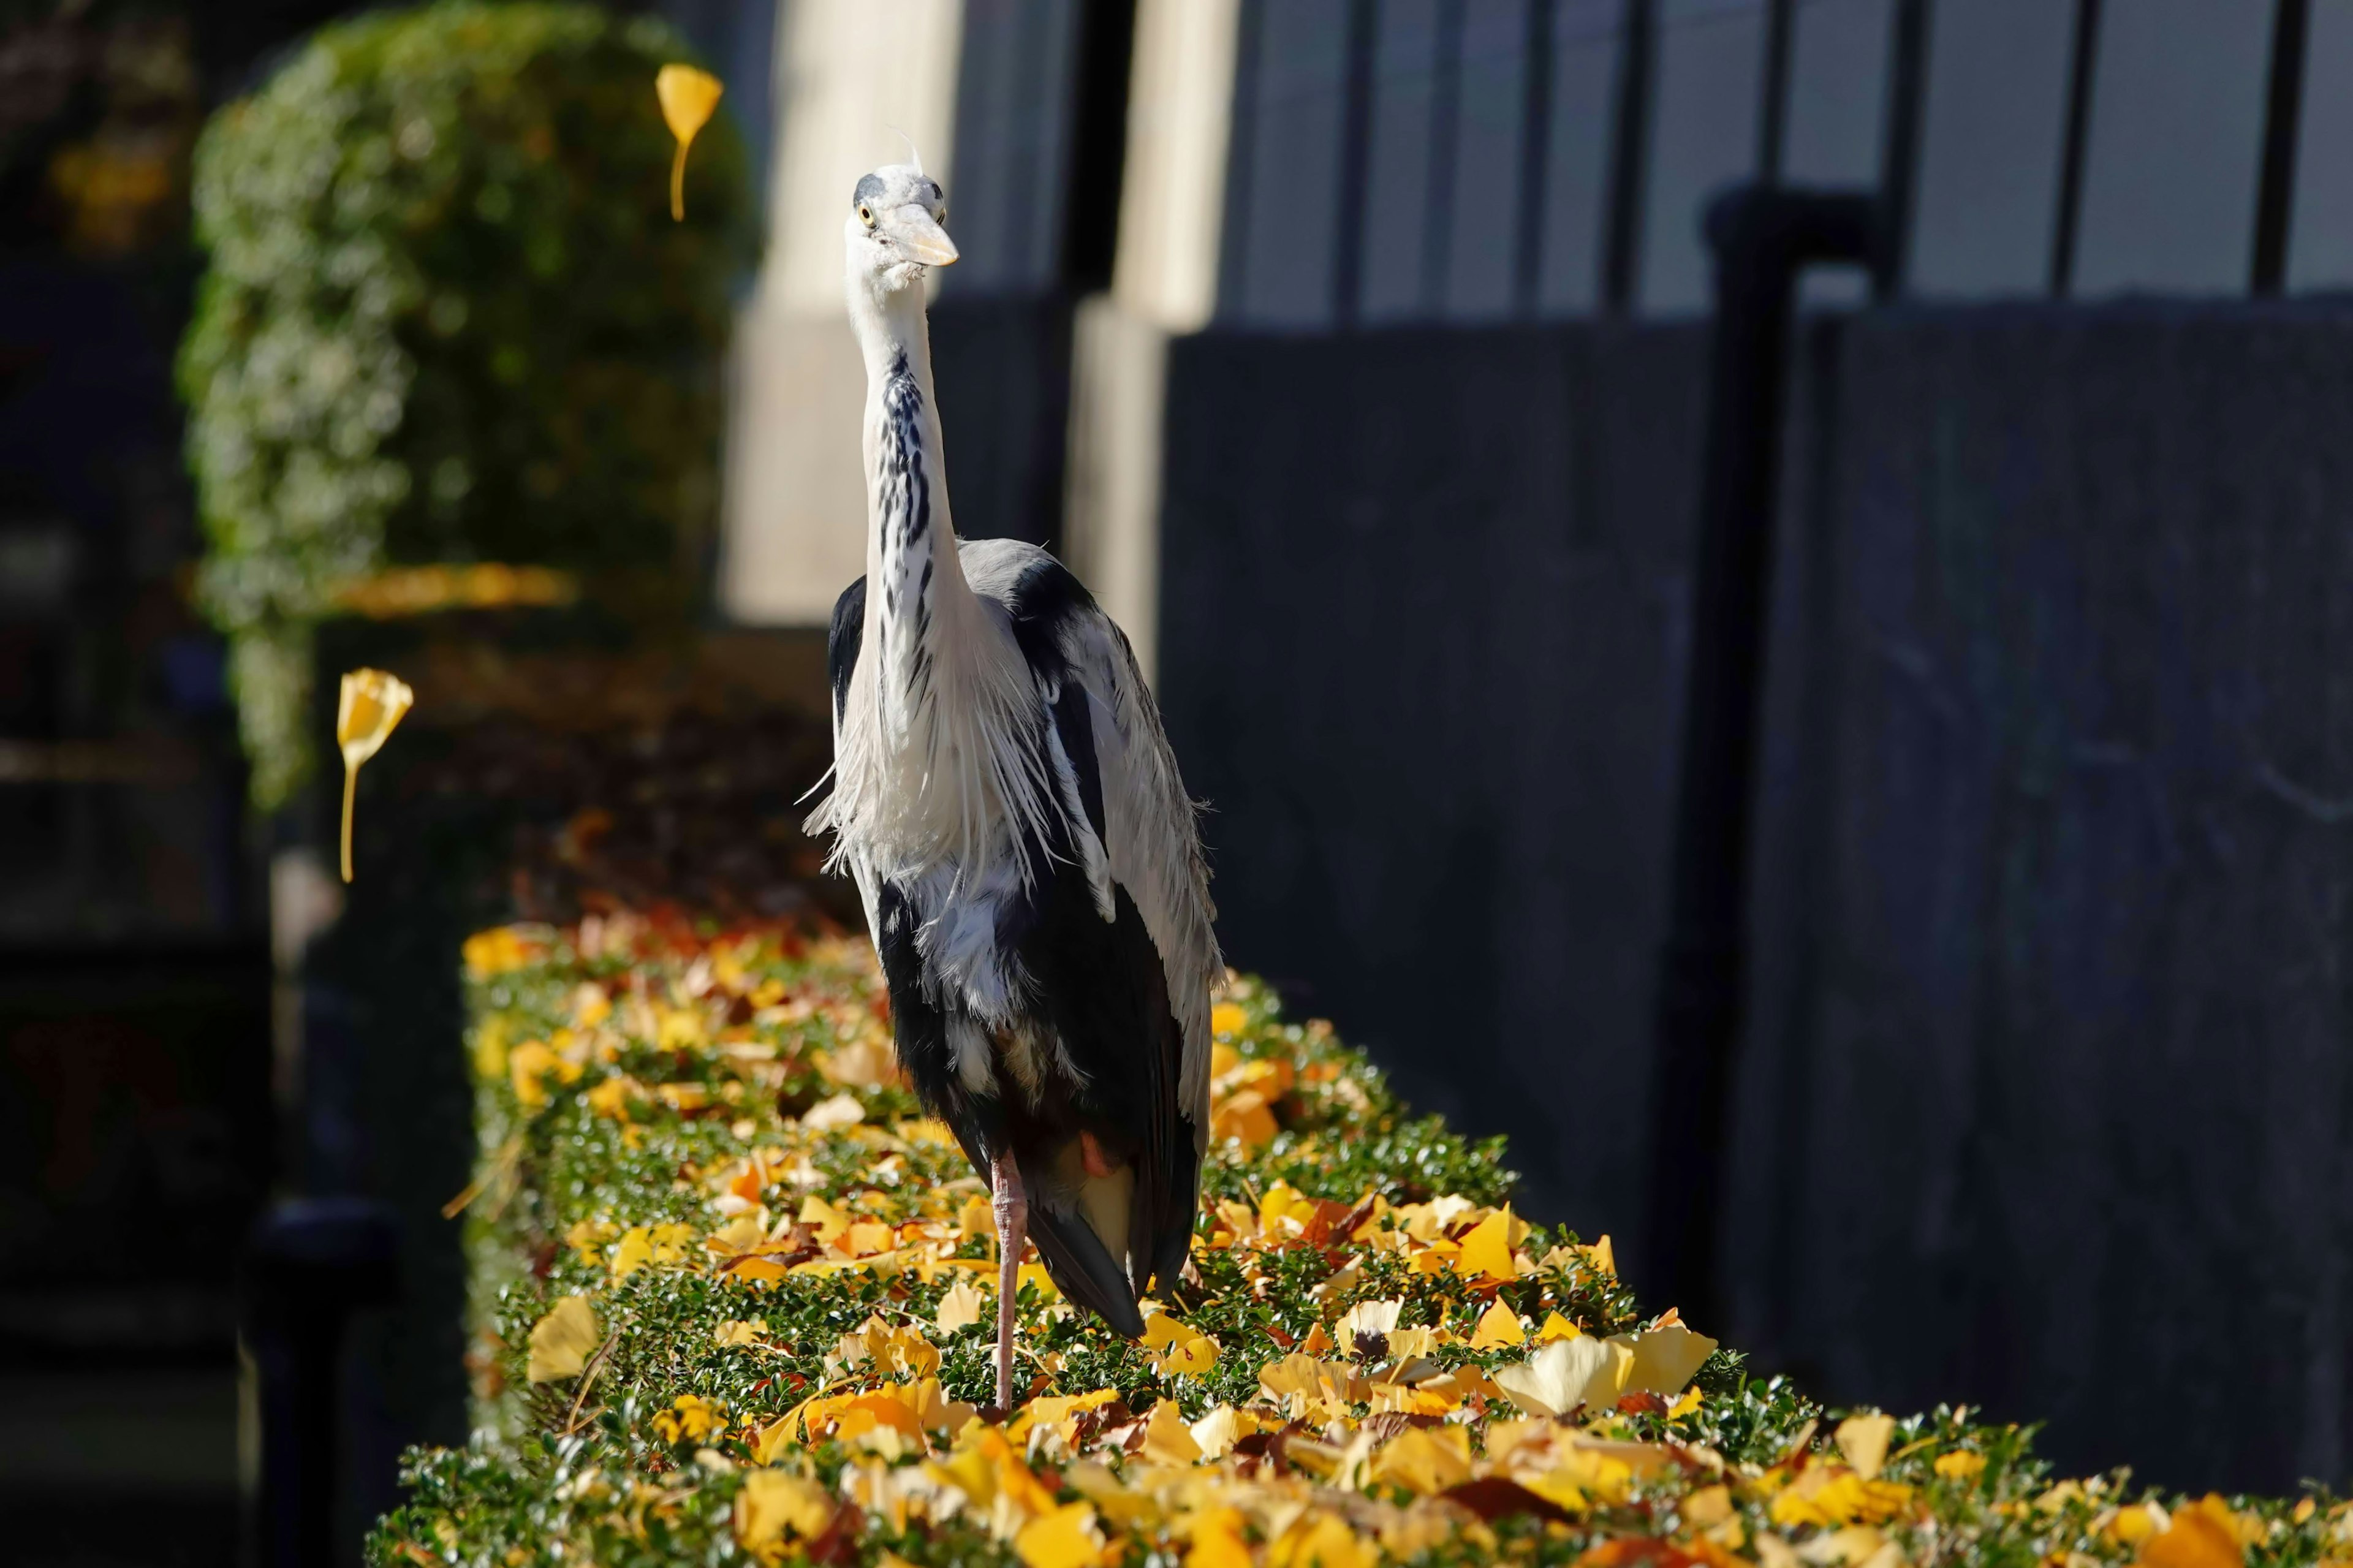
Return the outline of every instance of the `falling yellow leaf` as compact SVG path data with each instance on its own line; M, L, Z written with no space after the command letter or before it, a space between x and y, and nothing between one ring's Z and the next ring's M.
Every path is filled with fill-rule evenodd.
M656 89L664 118L678 142L671 176L671 206L674 221L684 221L683 182L689 148L698 133L709 122L723 91L723 85L712 74L684 64L666 64L657 73Z
M1014 1550L1029 1568L1090 1568L1103 1557L1104 1544L1092 1503L1079 1501L1054 1509L1024 1525L1014 1539Z
M577 1376L599 1342L598 1327L588 1299L576 1294L561 1298L530 1332L527 1376L530 1383L538 1384Z
M1141 1453L1155 1463L1174 1466L1190 1466L1203 1458L1202 1448L1182 1417L1180 1410L1174 1401L1163 1400L1155 1405L1147 1419Z
M1461 1249L1454 1258L1455 1270L1468 1277L1509 1280L1516 1277L1510 1241L1511 1215L1508 1206L1484 1218L1461 1241Z
M959 1279L942 1297L934 1319L935 1326L943 1335L948 1335L983 1320L987 1310L987 1298L968 1280Z
M1242 1007L1231 1002L1219 1002L1212 1008L1211 1024L1213 1034L1219 1037L1230 1037L1239 1033L1247 1024L1247 1014Z
M363 763L374 756L414 702L414 691L398 678L382 671L365 668L345 673L341 681L336 732L345 768L341 831L341 875L346 884L353 882L353 823L357 772Z
M1837 1447L1855 1473L1866 1480L1876 1479L1883 1468L1894 1426L1894 1417L1881 1414L1849 1417L1839 1425L1834 1435Z
M1479 1320L1471 1342L1472 1349L1478 1350L1508 1347L1525 1342L1526 1334L1519 1317L1508 1305L1499 1300Z
M1984 1456L1976 1450L1953 1450L1938 1457L1933 1466L1936 1474L1949 1479L1971 1479L1982 1472L1987 1465Z
M1668 1419L1678 1419L1696 1412L1704 1402L1701 1391L1695 1386L1687 1390L1667 1411Z

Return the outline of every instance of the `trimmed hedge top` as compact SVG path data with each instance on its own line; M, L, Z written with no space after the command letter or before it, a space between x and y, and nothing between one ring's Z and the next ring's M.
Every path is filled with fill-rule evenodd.
M1824 1411L1780 1379L1759 1380L1671 1312L1645 1318L1615 1277L1610 1248L1516 1215L1500 1141L1477 1144L1406 1110L1325 1025L1286 1023L1263 986L1237 978L1216 1007L1215 1129L1188 1286L1147 1310L1147 1339L1133 1345L1060 1300L1034 1262L1023 1268L1018 1364L1030 1393L1010 1415L976 1408L992 1392L993 1231L983 1185L895 1075L883 989L864 943L619 914L567 930L503 927L468 942L484 1163L464 1198L475 1279L480 1432L469 1449L413 1455L411 1503L381 1522L370 1544L375 1563L992 1563L1356 1568L1382 1561L1587 1563L1592 1568L1904 1568L1951 1562L2052 1568L2225 1568L2353 1560L2353 1516L2336 1501L2160 1497L2113 1475L2059 1480L2031 1453L2029 1433L1948 1409L1907 1418Z
M453 1L324 28L259 92L216 115L195 156L195 233L212 255L179 364L191 417L188 444L210 545L198 588L205 609L233 639L232 668L259 803L278 805L308 773L309 629L361 580L390 563L529 562L635 580L635 598L685 597L716 511L721 360L731 323L731 289L756 254L742 142L723 118L697 143L687 222L673 223L667 204L673 145L653 90L657 68L690 51L658 18L622 18L597 5Z

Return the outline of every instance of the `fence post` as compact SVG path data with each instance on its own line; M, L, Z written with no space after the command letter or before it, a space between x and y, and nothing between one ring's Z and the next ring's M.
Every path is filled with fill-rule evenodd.
M1657 1049L1643 1295L1711 1325L1720 1322L1713 1267L1745 978L1745 922L1757 719L1761 699L1786 357L1799 274L1812 262L1877 262L1882 252L1880 200L1876 194L1803 191L1757 184L1730 189L1710 203L1704 229L1715 259L1715 305L1700 505L1693 567L1692 636L1674 832L1669 918L1661 959L1654 1031Z

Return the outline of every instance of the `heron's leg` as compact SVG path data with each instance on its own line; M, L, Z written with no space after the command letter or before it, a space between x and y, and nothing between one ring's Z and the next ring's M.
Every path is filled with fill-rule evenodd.
M1026 1240L1027 1197L1014 1158L1009 1151L994 1157L991 1165L994 1213L1000 1249L997 1339L996 1352L997 1406L1008 1412L1012 1409L1012 1355L1019 1261Z

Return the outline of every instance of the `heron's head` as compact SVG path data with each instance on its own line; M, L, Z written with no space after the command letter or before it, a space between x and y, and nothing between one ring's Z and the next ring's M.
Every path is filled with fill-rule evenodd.
M863 279L879 297L921 283L928 268L953 264L960 254L944 229L946 207L944 190L915 163L886 165L861 177L855 188L845 231L853 278Z

